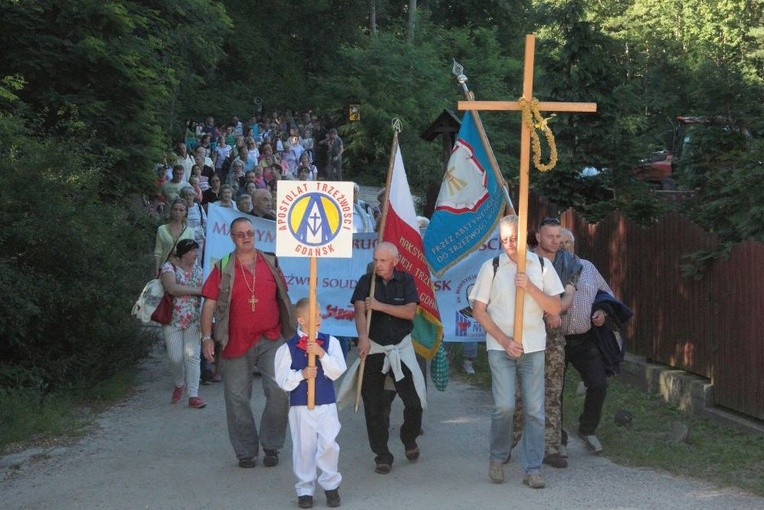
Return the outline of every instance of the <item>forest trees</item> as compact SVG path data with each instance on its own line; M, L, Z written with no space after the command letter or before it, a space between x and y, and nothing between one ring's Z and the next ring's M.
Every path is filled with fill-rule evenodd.
M129 311L142 283L150 277L148 255L154 227L143 213L133 211L134 192L148 190L154 179L152 170L167 149L166 122L187 90L202 84L223 54L214 44L222 42L230 22L221 6L202 0L168 2L71 0L65 2L21 0L3 3L0 13L0 39L6 51L0 64L0 210L4 222L0 238L0 293L5 297L0 305L0 398L16 387L38 404L58 390L89 388L129 366L146 352L147 344Z
M222 52L213 50L223 42L230 21L221 6L202 0L155 2L149 0L111 1L73 0L64 2L24 0L5 4L0 17L0 33L7 51L0 63L0 77L19 76L24 84L16 93L34 133L58 138L70 150L78 150L88 157L88 165L103 172L109 183L101 192L120 194L126 191L144 190L153 179L150 169L162 159L166 148L165 129L178 128L178 124L168 120L181 109L178 104L191 89L202 85L209 72L221 60Z
M40 370L44 381L72 381L71 370L84 368L89 381L101 376L98 354L82 367L78 359L58 356L105 334L109 321L127 320L124 303L141 289L124 290L146 280L138 265L151 230L124 210L130 192L151 190L154 164L171 159L172 142L181 140L186 119L248 117L254 112L253 98L262 97L264 112L294 108L331 114L346 144L349 178L382 185L388 161L393 116L402 119L401 144L411 184L419 194L443 176L439 149L418 136L444 108L454 109L462 93L451 72L452 58L461 62L478 99L516 99L522 88L522 52L525 33L537 33L535 91L540 100L597 101L598 115L560 116L550 120L561 156L559 168L545 176L534 175L531 182L563 206L576 205L593 219L617 207L641 219L651 219L658 206L631 172L638 160L670 142L676 115L724 116L738 130L750 133L742 149L728 150L724 136L708 137L691 173L679 178L680 184L697 189L700 197L693 214L707 229L726 232L728 241L764 237L758 208L762 167L761 133L764 125L764 33L760 0L466 0L462 1L338 0L248 2L196 0L12 0L0 5L0 38L6 51L0 63L0 187L8 196L0 205L5 222L0 259L0 291L15 298L5 303L0 342L31 372L43 366L39 346L63 342L49 352L63 362ZM505 177L514 181L518 168L519 116L485 112L482 119ZM68 298L67 292L78 285L97 296L110 295L109 310L100 311L89 297ZM84 320L62 334L59 322L78 315L97 317L90 329ZM343 119L349 102L361 104L361 121L347 125ZM50 270L47 246L66 251L63 261ZM594 182L581 178L580 170L588 165L604 171ZM123 276L86 281L96 266L101 274ZM30 291L17 296L18 281ZM34 288L42 280L45 292Z

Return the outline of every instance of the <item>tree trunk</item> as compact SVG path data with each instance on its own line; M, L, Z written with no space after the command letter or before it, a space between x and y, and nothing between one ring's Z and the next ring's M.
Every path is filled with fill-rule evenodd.
M376 0L369 0L369 8L370 28L370 32L372 36L376 35L377 30L376 15Z
M416 12L417 8L417 4L416 0L409 0L408 5L408 19L407 40L408 44L412 44L414 39L415 25Z

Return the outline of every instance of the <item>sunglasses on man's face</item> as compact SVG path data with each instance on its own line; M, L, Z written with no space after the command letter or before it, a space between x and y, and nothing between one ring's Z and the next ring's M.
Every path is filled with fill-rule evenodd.
M248 231L246 232L237 232L232 235L238 239L249 239L254 237L254 231Z

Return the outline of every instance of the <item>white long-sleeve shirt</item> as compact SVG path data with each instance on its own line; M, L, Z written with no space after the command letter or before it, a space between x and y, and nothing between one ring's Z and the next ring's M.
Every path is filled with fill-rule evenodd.
M302 370L295 370L291 369L292 361L291 351L286 343L279 347L275 356L275 379L280 388L288 392L294 390L304 378L302 374ZM325 343L322 347L327 352L322 358L316 357L317 363L320 363L324 373L330 380L335 381L346 371L347 367L341 347L337 338L333 336L329 336L328 347ZM307 336L298 327L297 334Z

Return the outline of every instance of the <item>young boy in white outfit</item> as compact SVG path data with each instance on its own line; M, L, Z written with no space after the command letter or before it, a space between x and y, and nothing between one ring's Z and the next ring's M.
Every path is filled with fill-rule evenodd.
M336 441L340 428L337 412L335 392L333 383L347 368L339 342L336 337L318 332L315 344L308 344L307 331L309 304L307 297L296 302L295 313L298 326L296 335L279 348L275 357L275 376L277 384L290 394L289 422L293 449L293 469L298 481L295 487L298 497L298 508L312 508L318 467L322 472L317 481L325 491L328 507L340 507L339 485L342 477L338 471L339 446ZM307 379L315 377L315 405L313 410L307 409ZM307 366L309 353L316 354L316 366L311 368ZM316 329L321 323L318 303L316 309Z

